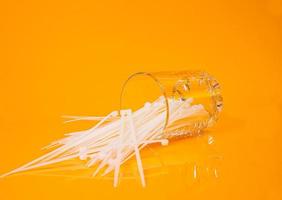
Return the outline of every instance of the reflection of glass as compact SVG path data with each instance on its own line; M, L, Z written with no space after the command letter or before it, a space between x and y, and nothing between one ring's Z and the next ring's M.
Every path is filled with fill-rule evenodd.
M146 171L146 177L159 176L164 176L170 179L173 179L173 177L181 177L186 180L184 181L189 184L194 181L208 179L219 178L220 174L220 170L223 159L220 152L218 152L217 147L215 143L215 137L210 134L205 134L191 139L187 139L181 140L166 147L159 147L153 148L147 147L152 150L150 152L145 150L145 152L142 157L143 158L145 173ZM155 162L151 161L155 158Z
M164 120L164 137L169 138L177 136L192 135L199 132L203 129L212 125L218 119L218 115L222 108L222 97L220 91L219 83L211 76L207 72L197 71L193 72L187 71L182 71L180 72L161 72L153 73L141 72L131 75L124 84L122 90L120 100L120 105L121 109L128 108L136 109L146 102L149 101L153 101L160 96L164 96L167 109L166 110L166 117ZM169 102L171 100L182 100L184 101L190 98L193 98L193 105L201 104L207 112L208 114L191 117L177 121L172 124L170 123ZM177 125L181 123L181 127Z

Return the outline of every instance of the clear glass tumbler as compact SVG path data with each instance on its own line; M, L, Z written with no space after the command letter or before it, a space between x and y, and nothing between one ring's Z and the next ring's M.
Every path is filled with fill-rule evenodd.
M130 108L134 110L141 107L146 102L153 101L161 96L165 97L166 109L166 116L164 117L163 130L163 138L173 138L185 136L191 136L199 134L204 129L213 125L217 120L223 106L223 101L220 90L220 86L217 80L206 72L200 71L177 71L173 72L156 72L152 73L146 72L140 72L133 74L127 79L123 85L120 97L120 109ZM193 99L192 105L197 105L201 104L208 113L207 115L196 116L170 123L169 100L180 100L184 101L189 98ZM176 125L181 122L181 127Z

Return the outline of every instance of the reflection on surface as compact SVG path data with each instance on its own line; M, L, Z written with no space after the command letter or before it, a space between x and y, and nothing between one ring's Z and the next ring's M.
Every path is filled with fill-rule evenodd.
M170 141L169 146L152 145L147 147L141 151L144 170L144 172L149 186L151 180L158 179L168 179L174 177L180 177L183 183L188 186L196 182L201 182L207 180L217 180L220 176L220 169L223 159L222 155L217 150L216 140L214 134L206 132L199 136L184 138ZM58 176L73 179L93 179L93 181L112 181L113 177L113 173L103 175L103 170L97 177L93 177L93 172L95 171L95 167L88 168L84 166L84 162L77 159L30 171L24 173L28 175L51 176ZM123 181L138 182L139 184L139 176L135 158L133 158L122 165L120 175L120 185Z

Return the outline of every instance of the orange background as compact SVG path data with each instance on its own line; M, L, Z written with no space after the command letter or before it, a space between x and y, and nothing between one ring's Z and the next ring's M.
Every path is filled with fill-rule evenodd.
M281 74L282 58L282 3L275 0L247 1L111 1L46 1L1 1L0 6L0 92L0 173L6 172L42 154L40 148L63 135L66 131L60 116L64 114L83 115L102 115L118 108L120 87L129 74L140 71L157 71L202 69L214 75L221 83L224 100L224 110L217 125L201 137L173 142L167 147L153 147L168 166L164 173L147 177L147 188L142 188L138 179L121 179L118 189L113 189L111 180L79 179L51 176L15 176L0 180L0 200L63 199L218 199L282 199L282 185L281 132L280 127L282 116ZM207 138L213 138L212 151L222 158L220 162L207 161L211 153L210 145L206 148ZM200 171L196 179L191 178L193 162L199 166ZM206 170L215 164L218 177Z

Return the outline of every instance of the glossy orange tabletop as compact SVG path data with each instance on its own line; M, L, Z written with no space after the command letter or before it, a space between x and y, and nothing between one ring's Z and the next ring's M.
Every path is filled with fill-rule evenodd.
M109 1L11 1L0 3L0 148L0 174L5 173L45 153L41 148L72 130L80 130L91 126L91 122L67 125L62 123L61 115L104 115L119 107L119 95L123 81L132 73L140 71L151 71L204 70L215 76L221 84L224 101L224 108L217 125L204 132L202 136L173 141L167 146L154 145L141 151L147 183L147 188L142 188L133 158L122 167L122 172L118 187L113 189L111 176L103 178L91 178L91 169L63 172L36 172L21 174L0 179L0 200L101 199L255 199L282 199L282 147L281 143L282 101L281 84L282 62L282 3L278 0L246 1Z

